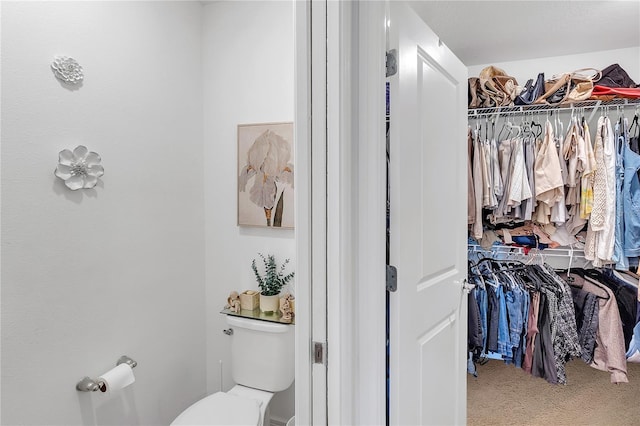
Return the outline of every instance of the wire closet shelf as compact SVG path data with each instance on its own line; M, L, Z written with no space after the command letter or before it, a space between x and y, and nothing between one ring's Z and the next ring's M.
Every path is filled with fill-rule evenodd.
M473 119L494 117L506 115L527 115L531 113L549 113L567 111L592 111L589 120L593 117L600 108L609 109L613 108L618 109L630 107L635 107L637 111L640 107L640 99L618 98L609 101L595 100L587 100L554 106L542 104L533 105L511 106L470 109L468 111L468 119Z

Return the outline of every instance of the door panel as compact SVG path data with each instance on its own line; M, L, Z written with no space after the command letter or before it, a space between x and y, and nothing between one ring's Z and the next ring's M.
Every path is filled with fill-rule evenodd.
M466 422L466 296L461 288L466 274L466 121L467 72L465 67L409 7L399 2L390 2L390 48L398 50L398 73L390 78L391 125L390 130L390 263L398 267L398 289L390 298L390 423L399 425L420 424L460 424Z

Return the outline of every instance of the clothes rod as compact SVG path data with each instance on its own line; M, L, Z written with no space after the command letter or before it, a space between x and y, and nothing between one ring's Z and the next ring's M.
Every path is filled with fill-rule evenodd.
M525 254L525 250L523 246L501 245L494 245L487 249L485 249L479 245L470 243L468 246L468 252L488 253L492 252L496 254L511 254L529 256L539 255L545 257L564 257L585 258L584 250L581 248L574 248L563 246L552 248L539 249L531 248L530 254Z
M468 119L475 118L486 117L496 115L521 115L533 113L548 113L565 111L586 110L593 110L591 118L600 107L606 108L611 107L621 108L631 107L640 108L640 99L632 99L622 98L604 102L600 100L589 100L572 103L568 105L564 104L560 106L542 105L541 104L535 105L508 106L472 109L468 109Z

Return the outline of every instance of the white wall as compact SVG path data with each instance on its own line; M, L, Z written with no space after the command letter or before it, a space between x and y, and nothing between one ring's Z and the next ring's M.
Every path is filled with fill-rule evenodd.
M553 75L589 67L590 68L602 69L617 62L630 76L636 83L640 84L640 45L636 47L603 51L598 51L582 54L560 56L487 64L469 66L469 77L478 76L481 70L489 65L494 65L502 69L517 80L520 85L524 86L528 79L535 79L539 72L544 72L547 79Z
M250 1L245 2L215 2L205 5L203 55L204 85L204 136L206 243L207 333L207 386L209 393L220 390L220 359L223 363L222 389L226 390L233 385L228 366L231 360L227 338L221 331L227 327L224 316L220 314L229 292L257 288L250 266L251 260L258 257L257 252L272 253L281 261L291 257L291 270L295 270L295 243L293 230L251 228L237 227L236 193L237 189L237 124L294 121L294 90L293 1ZM293 387L273 398L271 410L272 418L282 421L294 414L294 396Z
M94 424L145 425L167 424L191 401L205 394L204 214L202 141L201 6L198 2L2 2L2 307L2 425L90 425ZM60 150L82 144L102 155L105 174L96 189L71 192L53 174ZM111 368L122 353L137 359L136 383L114 396L76 392L75 385L84 375L96 376ZM70 91L55 79L49 67L55 55L72 55L85 69L83 87Z

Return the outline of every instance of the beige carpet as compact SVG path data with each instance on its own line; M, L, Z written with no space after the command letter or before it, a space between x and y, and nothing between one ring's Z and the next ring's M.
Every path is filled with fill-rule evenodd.
M492 359L485 365L478 365L478 378L468 375L467 407L468 425L540 425L549 426L572 425L640 425L640 364L628 363L628 373L629 383L621 384L611 384L609 373L593 369L580 360L573 360L567 364L568 385L553 385L540 378L535 378L527 374L522 370Z

